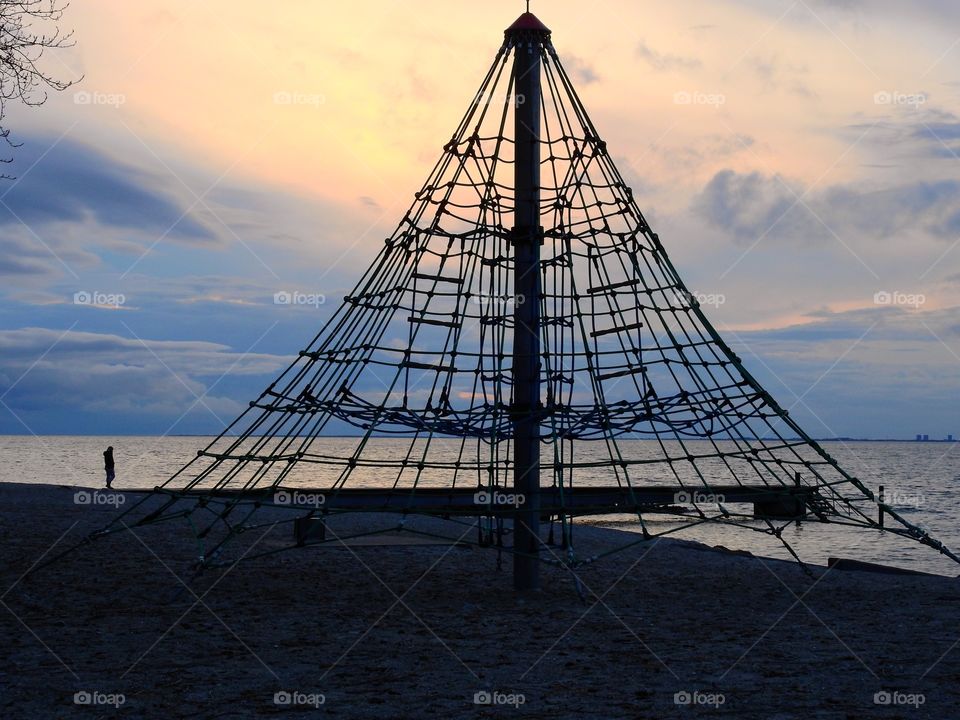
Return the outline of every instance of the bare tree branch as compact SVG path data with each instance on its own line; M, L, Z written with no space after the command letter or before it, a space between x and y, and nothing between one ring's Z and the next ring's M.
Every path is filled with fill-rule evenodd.
M60 0L0 0L0 136L11 148L19 145L10 139L10 130L3 123L10 102L33 106L42 105L48 98L49 91L64 91L76 82L58 80L38 66L45 51L67 48L73 45L72 32L64 34L58 24L69 4L61 5ZM7 163L12 162L12 157L0 158L0 162Z

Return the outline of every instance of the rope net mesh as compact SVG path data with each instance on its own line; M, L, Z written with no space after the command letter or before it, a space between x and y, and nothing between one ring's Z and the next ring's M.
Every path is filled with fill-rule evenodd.
M594 512L633 513L645 538L701 523L719 521L778 536L791 519L758 519L750 509L724 500L722 488L749 487L802 494L804 507L813 520L875 528L878 506L872 492L842 469L753 378L713 328L644 217L581 102L547 34L532 36L509 34L469 108L411 206L353 290L318 335L226 431L160 487L100 533L107 534L135 525L187 518L199 537L213 537L202 562L215 563L234 536L256 524L262 507L283 505L296 518L335 512L337 494L351 488L379 488L392 498L390 512L430 514L415 498L434 489L510 492L512 477L513 330L516 304L538 302L541 316L540 407L542 485L554 491L542 509L561 522L565 547L573 547L569 495L577 488L621 488L619 503ZM519 48L541 53L540 142L541 297L518 297L513 288L514 157L513 112L528 99L516 93L512 58ZM884 505L890 521L886 529L920 541L956 559L943 545ZM324 493L327 509L275 502L276 492L306 487ZM510 513L490 503L458 514L480 519L480 539ZM651 503L630 499L647 487L674 487L672 501ZM675 513L683 522L657 530L644 522L648 513ZM316 443L331 428L348 427L358 436ZM564 562L587 562L571 551ZM434 514L458 517L448 506Z

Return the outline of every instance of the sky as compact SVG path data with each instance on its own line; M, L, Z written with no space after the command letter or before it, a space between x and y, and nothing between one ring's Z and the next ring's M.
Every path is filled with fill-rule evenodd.
M286 0L265 11L261 2L83 0L70 6L61 24L74 32L75 46L45 57L44 68L59 79L78 82L40 107L11 107L5 122L17 144L0 187L0 434L215 434L231 421L317 332L392 231L448 140L523 3L503 0L479 3L430 0L335 3ZM532 10L553 29L553 40L597 127L688 287L708 300L706 314L765 387L814 437L960 437L960 5L944 0L709 0L579 2L534 0ZM302 304L276 304L277 293L301 293Z

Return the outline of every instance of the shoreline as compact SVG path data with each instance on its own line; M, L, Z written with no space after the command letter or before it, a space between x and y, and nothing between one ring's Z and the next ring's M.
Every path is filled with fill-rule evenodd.
M39 437L111 438L197 438L214 439L221 436L214 434L153 434L99 433L93 434L47 433ZM812 438L816 443L835 442L882 443L948 444L960 442L960 439L934 438L923 440L912 438L860 438L842 436L827 438ZM352 435L334 434L316 436L317 440L332 439L361 439L365 436L361 434ZM0 438L4 437L15 438L31 438L36 436L27 433L0 434ZM656 438L631 438L629 439L619 439L618 442L657 442ZM390 439L399 440L395 435L373 433L369 437L380 440ZM779 438L735 438L747 441L779 441ZM789 437L783 439L790 442L801 441L800 437ZM716 440L729 441L734 438L715 437ZM690 442L708 442L704 439L686 441ZM264 435L252 434L251 437L264 437ZM225 435L224 437L239 437L239 435ZM309 437L306 435L299 435L295 437Z
M943 570L921 563L902 557L858 556L859 548L840 549L822 557L818 562L801 557L807 569L825 572L833 560L841 561L835 570L842 572L910 573L943 578L960 578L960 566L943 563ZM592 545L608 543L612 546L643 544L638 542L639 525L634 514L599 516L593 521L577 518L574 523L580 539L589 538ZM755 548L743 547L739 541L749 535L716 540L713 545L705 539L694 539L672 535L666 535L645 542L665 542L751 557L768 562L797 565L796 560L789 557L777 557L759 552ZM0 480L0 487L18 488L24 493L36 488L74 492L86 492L92 495L127 494L142 498L152 494L155 488L126 488L115 486L109 491L103 486L57 483L29 483ZM348 522L350 518L378 525L389 519L402 517L402 513L349 511L330 515ZM921 557L934 558L939 556L933 549L922 546L907 538L892 536L894 545L902 549L909 548ZM415 522L426 523L435 531L447 527L446 523L434 516L410 514ZM289 521L295 515L287 509L260 510L275 513L278 518ZM865 530L850 529L849 533L870 532ZM631 526L629 530L618 529L625 524ZM819 525L815 520L803 524ZM124 502L124 507L129 507L131 502Z

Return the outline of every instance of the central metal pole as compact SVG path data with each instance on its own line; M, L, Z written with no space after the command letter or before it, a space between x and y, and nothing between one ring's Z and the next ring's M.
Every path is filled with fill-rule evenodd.
M539 589L540 458L540 303L541 289L540 254L543 232L540 222L540 128L541 82L540 69L542 38L538 32L517 32L514 65L515 97L515 218L513 231L515 308L514 313L513 368L514 488L516 494L524 496L514 522L514 586L517 591Z

